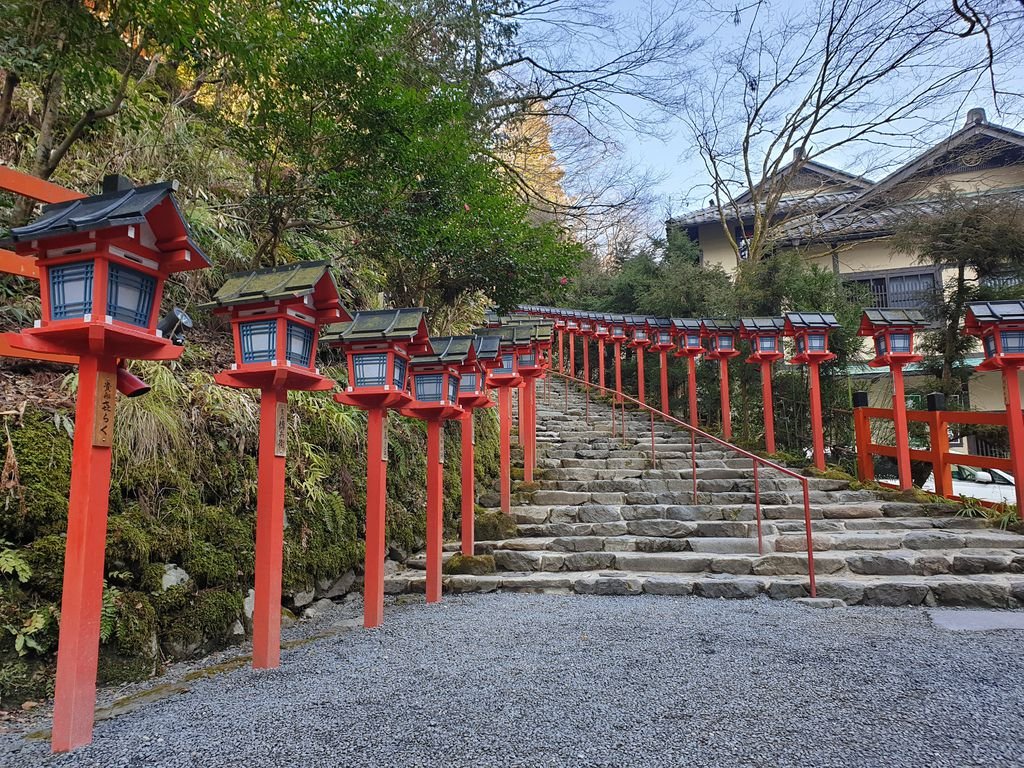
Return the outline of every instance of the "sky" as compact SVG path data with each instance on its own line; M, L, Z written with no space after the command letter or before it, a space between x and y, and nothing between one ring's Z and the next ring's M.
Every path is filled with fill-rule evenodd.
M628 162L653 169L659 178L650 190L655 198L655 219L707 205L709 195L709 177L682 119L669 117L663 124L664 137L644 136L625 131L618 135ZM866 154L873 165L868 176L876 180L891 172L929 146L963 127L968 109L978 106L985 108L989 121L1024 130L1024 117L1019 102L1000 112L994 108L991 92L983 83L962 100L943 105L943 117L954 111L955 116L932 127L923 141L907 142L908 147L902 151L888 150L883 156L873 151ZM713 41L734 39L747 28L746 20L754 10L745 7L741 14L744 21L740 27L733 27L732 17L737 6L719 1L717 13L699 0L689 0L685 11L694 21L696 38L709 41L701 56L713 56L719 47ZM830 165L858 173L864 173L865 147L861 145L839 150L816 158ZM635 21L638 14L647 12L645 0L610 0L609 10ZM808 2L796 0L775 0L775 12L799 14L807 11ZM1018 92L1024 91L1024 74L1019 68L1009 83ZM666 8L672 0L650 0L656 8Z

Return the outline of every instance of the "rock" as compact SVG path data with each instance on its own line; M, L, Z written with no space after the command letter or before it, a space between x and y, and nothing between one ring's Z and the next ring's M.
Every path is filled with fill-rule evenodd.
M356 579L355 571L350 569L337 579L321 592L322 597L330 599L340 597L350 591L355 583Z
M794 602L808 607L821 609L824 608L837 608L846 606L845 602L839 599L831 598L819 598L801 597L794 599Z
M807 597L808 587L804 583L781 581L773 581L768 584L766 592L769 597L774 600L781 600Z
M610 523L622 520L618 507L592 504L588 504L579 507L578 518L580 522L591 523Z
M603 549L605 543L603 538L596 536L579 536L577 537L560 537L552 539L550 543L550 549L557 551L569 552L590 551L599 551Z
M696 582L694 593L700 597L731 599L748 599L756 597L762 590L763 585L760 581L749 579L731 579L727 580L705 580Z
M896 582L870 585L865 587L862 600L863 605L892 606L912 606L921 605L928 596L929 588L925 584L905 583Z
M882 553L872 553L861 555L855 555L848 558L846 562L848 567L852 573L870 575L910 575L913 571L913 562L909 557L896 554Z
M164 564L164 572L161 578L161 590L164 591L173 587L187 583L190 579L189 575L186 571L175 564L171 563Z
M247 594L243 602L243 611L247 620L251 623L253 615L255 599L255 593L254 589L249 589Z
M628 577L599 577L592 579L577 580L573 586L574 591L580 594L607 595L637 595L643 591L643 582L640 578Z
M730 557L717 557L711 560L710 570L715 573L725 573L737 575L741 575L750 574L752 569L752 563L751 559L743 557Z
M946 582L932 583L931 590L940 605L955 607L971 607L1004 608L1010 607L1010 586L1004 583L967 581L950 581Z
M486 508L500 508L501 504L501 498L499 493L482 493L479 497L479 505Z
M246 633L244 626L240 620L236 620L230 629L229 634L232 639L238 640L243 639Z
M590 501L590 494L583 492L560 491L554 490L539 490L534 493L532 501L536 505L580 505Z
M653 576L647 578L643 586L644 592L649 594L660 595L684 596L693 594L694 585L694 581L684 581L667 577Z
M597 570L614 568L616 563L616 557L615 553L609 552L580 552L566 555L564 558L564 566L566 570L575 571Z
M305 619L313 619L324 615L333 610L335 604L329 599L323 598L318 600L303 611L302 617Z
M840 599L848 605L856 604L861 602L864 596L865 586L859 582L840 580L830 580L828 581L823 581L817 584L817 596L819 597Z
M914 560L913 571L916 575L922 575L926 576L950 573L951 564L947 557L940 555L921 555Z
M494 592L499 588L501 581L499 577L495 576L455 575L444 578L444 588L453 593L481 593Z
M775 542L775 549L779 552L806 552L807 547L806 534L802 533L798 534L782 535L778 537ZM812 543L814 551L826 551L831 549L833 545L833 538L826 534L813 533L812 536Z
M295 593L292 598L292 602L295 608L300 608L313 602L315 595L314 590L304 590Z
M794 554L769 554L755 560L752 565L752 572L757 575L766 575L770 576L781 575L795 575L806 574L807 570L806 556L801 556Z
M496 569L508 571L532 571L539 570L541 566L541 554L533 552L521 552L501 550L496 550L493 555Z
M953 556L950 571L955 574L976 574L1002 572L1008 569L1011 560L1010 556L992 555L961 555Z
M693 533L697 528L696 524L673 520L657 519L649 520L635 520L627 523L627 529L630 534L639 536L662 537L685 537Z
M443 565L442 572L446 574L461 575L481 575L494 573L496 569L494 555L487 555L467 556L457 552L449 558Z
M941 531L913 531L906 534L903 539L903 547L907 549L919 550L930 549L956 549L964 546L964 537Z

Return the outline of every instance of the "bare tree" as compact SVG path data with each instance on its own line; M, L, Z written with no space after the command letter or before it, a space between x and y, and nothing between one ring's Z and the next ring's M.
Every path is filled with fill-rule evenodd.
M795 216L804 214L816 195L832 190L827 186L799 191L803 204L792 205L791 181L810 161L840 149L849 155L859 150L875 168L933 135L937 126L946 126L986 78L993 80L1019 59L1023 15L1015 3L985 2L984 37L963 17L963 4L944 0L822 0L794 11L770 0L758 0L739 8L716 11L724 21L713 57L706 61L694 96L684 114L711 180L711 196L731 247L755 260L769 250L779 227ZM740 220L753 222L741 239L726 222Z

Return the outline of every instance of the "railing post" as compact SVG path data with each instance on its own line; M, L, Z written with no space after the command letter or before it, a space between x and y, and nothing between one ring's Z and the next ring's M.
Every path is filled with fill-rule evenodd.
M620 404L623 402L622 393L621 358L621 342L614 342L614 358L615 380L616 399Z
M719 359L720 375L720 399L723 437L727 441L731 440L731 410L729 386L728 359L723 357Z
M654 428L655 424L654 417L654 410L649 410L650 420L651 442L652 451L651 454L651 463L652 469L656 468L655 432Z
M660 390L663 413L670 414L669 401L668 376L667 368L668 362L667 350L662 349L660 352Z
M869 482L874 480L874 463L870 448L871 442L871 434L870 421L865 410L868 405L868 393L863 391L853 392L853 416L854 424L858 479L862 482Z
M585 382L585 387L589 390L590 380L589 345L589 337L584 334L581 338L581 342L583 346L583 378Z
M808 361L809 390L811 419L811 425L814 465L821 470L825 470L824 439L824 434L821 395L819 369L819 363L815 361Z
M564 373L565 366L564 349L564 330L558 330L558 373Z
M772 374L773 363L769 359L761 362L762 391L765 437L765 446L767 453L772 454L776 453L773 399Z
M1018 515L1024 520L1024 413L1022 407L1019 378L1019 368L1015 366L1008 366L1003 368L1004 385L1004 392L1007 416L1007 425L1009 437L1011 473L1015 479L1015 487Z
M690 430L691 446L691 464L693 495L693 504L697 506L698 500L697 466L696 457L696 447L695 433L693 429Z
M906 405L906 400L902 364L892 363L891 372L893 389L892 402L895 439L899 484L901 490L909 490L914 486L911 472L909 434Z
M589 407L590 405L590 391L589 386L584 386L586 403L585 410L585 419L588 426L590 425Z
M473 413L473 409L467 408L461 418L461 478L462 484L461 507L461 551L463 555L472 556L475 552L475 536L474 532L475 508L475 470L474 461L475 445Z
M569 376L575 379L575 340L576 334L570 331L569 334Z
M606 366L605 343L603 337L598 339L598 357L599 385L602 389L605 388L605 370Z
M946 401L944 393L935 392L927 395L929 440L935 490L936 495L947 497L953 496L951 466L948 462L946 457L949 451L949 439L947 423L944 416Z
M761 520L761 504L759 488L758 461L753 460L753 476L755 503L755 515L758 544L758 554L763 556L762 518Z
M644 347L636 347L637 364L638 386L638 399L641 404L645 404L645 385L644 362Z
M690 424L697 427L699 423L698 413L697 398L696 361L695 355L690 355L687 360L688 364L688 388L689 410Z

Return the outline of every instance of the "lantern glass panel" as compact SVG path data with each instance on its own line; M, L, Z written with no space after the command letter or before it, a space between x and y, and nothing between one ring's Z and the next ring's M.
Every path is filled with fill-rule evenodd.
M663 344L667 344L671 343L671 338L669 332L659 332L659 343Z
M519 363L520 367L532 367L536 365L536 355L532 352L528 353L521 353L519 356Z
M276 360L276 342L277 322L273 319L241 323L239 329L242 350L242 363L251 363L270 362Z
M426 402L437 402L441 401L443 393L443 374L418 374L414 376L416 400Z
M889 342L891 351L895 353L902 353L909 354L911 351L911 334L905 332L891 333Z
M460 392L465 392L472 393L478 391L477 382L477 374L473 373L467 373L462 375L459 388Z
M51 311L51 316L53 320L81 317L92 312L93 283L94 269L93 261L71 264L48 268Z
M114 264L109 266L108 283L107 314L116 320L140 327L148 327L155 293L156 279L137 270Z
M495 369L494 373L501 375L509 375L513 373L513 354L509 353L501 355L501 361L500 366Z
M806 341L804 336L805 335L801 334L796 337L796 347L798 354L803 354L806 350Z
M614 337L618 337L620 338L625 336L624 331L622 327L618 326L614 326L611 332Z
M449 402L454 403L457 401L459 386L459 378L453 374L448 375Z
M598 325L597 328L597 333L602 335L606 335L608 332L608 326L604 325Z
M287 322L287 347L286 358L288 362L306 367L310 366L313 340L313 328L291 321Z
M886 355L888 351L886 337L883 333L875 338L876 355L880 357Z
M701 346L701 339L699 334L688 334L687 337L686 345L691 348L697 348Z
M719 336L719 348L723 350L733 350L733 336L730 334L723 334Z
M984 336L983 343L986 357L991 358L996 356L996 348L994 334L991 333Z
M1005 354L1020 354L1024 353L1024 331L1001 331L1002 352Z
M353 355L354 383L356 387L384 386L386 382L387 358L387 353L362 353ZM395 359L397 366L398 358Z
M567 325L568 329L573 330L575 330L579 328L578 322L570 320Z
M397 389L402 390L405 384L407 369L407 360L398 354L394 355L393 372L393 384Z
M772 352L776 351L777 345L777 340L775 336L758 336L758 349L763 352Z
M808 334L808 339L809 351L825 351L825 334Z
M635 330L634 333L634 340L639 341L646 341L648 337L646 331L640 330Z

